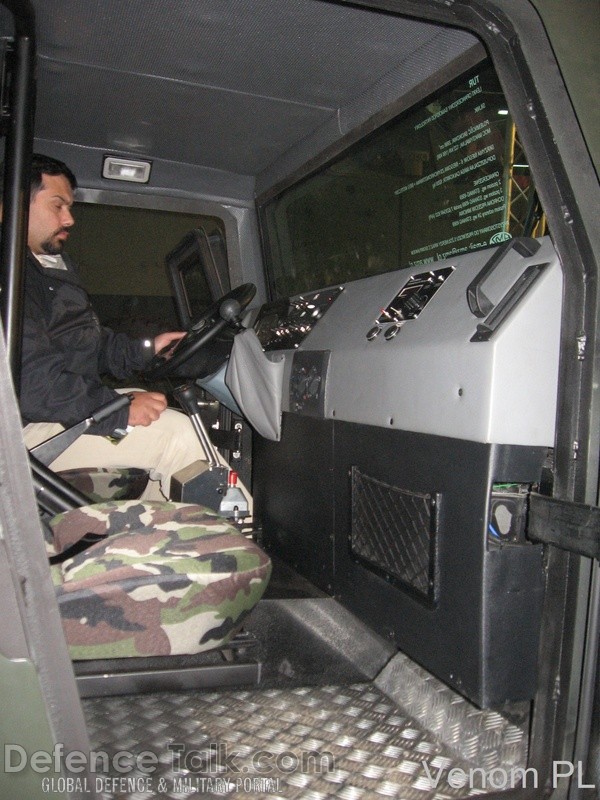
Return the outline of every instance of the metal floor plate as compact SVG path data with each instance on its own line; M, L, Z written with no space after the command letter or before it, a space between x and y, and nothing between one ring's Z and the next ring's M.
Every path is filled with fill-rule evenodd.
M159 759L154 772L148 775L139 770L119 773L116 769L96 786L107 800L145 800L149 798L247 798L321 800L340 798L347 800L378 800L388 797L406 800L443 800L485 793L477 776L473 779L473 763L459 758L433 734L421 726L372 683L333 686L175 693L87 699L83 701L93 751L104 751L110 757L119 750L135 754L148 750ZM466 783L460 786L462 773Z

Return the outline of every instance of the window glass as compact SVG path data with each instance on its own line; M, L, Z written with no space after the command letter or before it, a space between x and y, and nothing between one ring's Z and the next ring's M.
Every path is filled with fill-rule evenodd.
M316 173L288 189L264 207L264 215L272 297L283 297L413 265L422 265L497 243L515 235L540 233L537 198L515 128L493 68L487 64L471 71L356 145Z
M190 230L202 226L209 235L218 234L224 239L224 226L218 218L167 211L77 202L72 210L77 224L72 228L67 248L69 253L78 265L87 289L102 323L118 331L125 331L133 335L148 335L156 331L180 327L175 308L165 264L165 257ZM207 307L211 302L208 285L199 279L198 292L204 292L205 296L195 298L198 304L204 301Z

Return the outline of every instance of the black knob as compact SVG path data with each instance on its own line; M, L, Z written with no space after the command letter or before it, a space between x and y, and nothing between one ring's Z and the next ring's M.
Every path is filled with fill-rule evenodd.
M242 323L239 317L241 310L241 305L237 300L230 298L232 299L225 300L220 306L219 311L220 317L233 327L237 329L243 329Z

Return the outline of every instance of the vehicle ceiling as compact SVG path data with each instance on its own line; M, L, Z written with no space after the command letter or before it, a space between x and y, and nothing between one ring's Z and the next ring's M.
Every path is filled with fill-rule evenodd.
M34 0L37 34L37 72L36 149L73 160L84 185L107 188L99 176L103 153L153 159L153 183L166 186L184 167L213 194L250 199L256 190L270 186L291 165L310 157L475 47L477 39L464 32L357 7L318 0L90 0Z

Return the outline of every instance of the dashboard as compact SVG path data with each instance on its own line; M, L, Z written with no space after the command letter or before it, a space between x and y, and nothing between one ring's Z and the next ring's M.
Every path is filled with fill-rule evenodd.
M500 245L420 266L401 269L263 305L253 325L265 358L280 370L281 411L322 418L484 442L550 446L554 439L560 341L560 312L562 300L562 270L551 240L514 239Z

